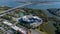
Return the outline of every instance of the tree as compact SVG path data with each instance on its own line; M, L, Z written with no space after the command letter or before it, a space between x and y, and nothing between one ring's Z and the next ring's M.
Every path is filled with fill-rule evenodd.
M13 19L12 16L5 15L3 16L2 17L2 18L8 20L12 20Z

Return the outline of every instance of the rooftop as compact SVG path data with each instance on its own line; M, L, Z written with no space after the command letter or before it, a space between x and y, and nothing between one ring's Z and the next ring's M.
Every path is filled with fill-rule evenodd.
M23 22L25 24L29 24L34 26L35 27L40 26L38 25L42 24L42 22L43 20L37 16L30 15L26 15L22 17L19 19L19 23L20 21L23 25Z

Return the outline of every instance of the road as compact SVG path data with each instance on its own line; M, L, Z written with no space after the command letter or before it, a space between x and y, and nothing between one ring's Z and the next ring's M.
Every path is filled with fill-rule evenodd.
M45 8L43 12L49 17L56 17L59 21L60 19L60 17L54 15L50 13L49 14L49 10L48 12Z
M4 11L0 13L0 16L2 16L8 13L9 12L10 12L14 9L16 9L20 7L21 7L32 4L33 3L26 3L28 4L21 5L17 7Z
M26 4L19 6L15 8L10 9L6 11L1 12L0 15L1 16L2 16L8 13L9 12L11 12L11 10L21 7L32 4L31 2L30 4ZM32 29L31 30L31 34L43 34L39 32ZM7 23L7 25L8 25L8 24ZM13 28L13 27L12 26L12 28Z

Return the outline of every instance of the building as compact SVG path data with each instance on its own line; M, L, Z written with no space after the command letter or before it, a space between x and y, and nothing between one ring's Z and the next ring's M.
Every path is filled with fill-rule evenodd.
M40 25L40 24L42 24L42 22L43 20L37 16L33 16L33 15L26 15L22 17L19 19L19 22L20 24L24 24L28 26L29 25L32 26L34 28ZM28 25L27 24L28 24Z

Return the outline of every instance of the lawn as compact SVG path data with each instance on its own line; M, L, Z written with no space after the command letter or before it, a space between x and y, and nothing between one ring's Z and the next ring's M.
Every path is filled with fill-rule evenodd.
M11 7L3 6L5 7L0 6L0 12L2 12L6 10L11 9Z
M6 11L4 10L0 10L0 12Z
M48 24L42 24L44 25L40 26L40 30L41 28L43 32L47 32L49 34L55 34L55 30L57 29L53 26L53 22L54 23L56 22L50 21L48 22L46 23ZM38 30L39 30L39 29L38 28Z

